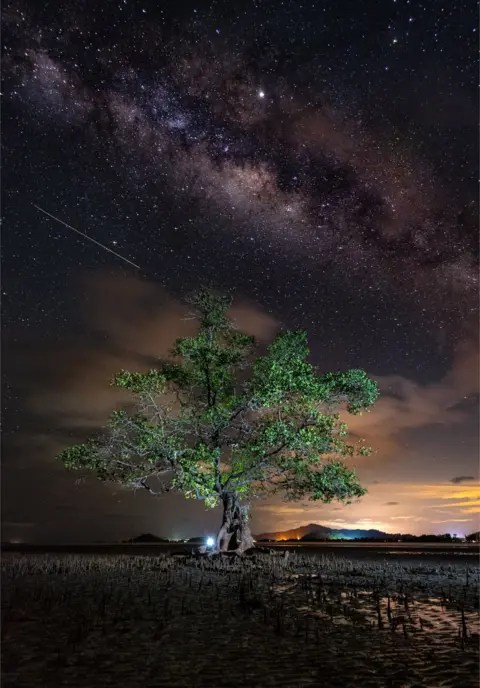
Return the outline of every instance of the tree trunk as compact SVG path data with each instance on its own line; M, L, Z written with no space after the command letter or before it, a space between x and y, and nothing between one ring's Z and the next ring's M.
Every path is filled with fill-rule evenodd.
M240 554L255 546L253 538L248 522L248 507L240 505L239 500L233 494L229 493L222 498L224 508L222 525L217 536L217 549L220 551L235 551Z

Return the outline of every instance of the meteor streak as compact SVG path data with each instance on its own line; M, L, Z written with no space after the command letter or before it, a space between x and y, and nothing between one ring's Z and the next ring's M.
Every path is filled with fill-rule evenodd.
M138 269L142 269L140 267L128 259L116 252L84 233L51 214L37 205L33 204L38 210L51 218L57 222L74 231L90 241L94 243L109 252L113 254L125 262L129 264Z

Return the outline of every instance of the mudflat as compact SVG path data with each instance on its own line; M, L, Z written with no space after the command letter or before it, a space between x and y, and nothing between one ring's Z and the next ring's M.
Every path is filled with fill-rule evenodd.
M326 555L310 556L297 552L286 557L274 551L240 559L223 556L201 558L186 554L129 555L4 553L2 563L2 655L3 684L7 686L181 686L186 688L256 686L406 687L478 687L479 678L479 568L477 560L461 566L434 562L362 561Z

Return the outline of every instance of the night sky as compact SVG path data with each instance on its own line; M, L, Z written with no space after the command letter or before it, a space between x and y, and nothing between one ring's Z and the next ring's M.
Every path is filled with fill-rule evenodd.
M120 368L144 369L194 326L182 304L184 295L204 281L235 294L235 319L265 345L281 327L308 329L313 361L325 371L359 366L378 379L382 395L373 412L350 423L354 432L374 446L374 456L357 460L359 475L370 493L360 503L347 507L273 501L254 503L253 531L284 529L311 522L340 527L375 527L391 532L467 533L478 529L480 490L478 466L478 5L466 0L391 0L167 2L88 0L81 2L6 2L3 13L3 451L2 490L3 540L74 542L123 539L146 531L177 538L206 533L218 525L219 514L177 495L158 499L88 480L81 484L54 459L56 452L99 429L122 398L108 383ZM35 204L139 265L137 269L38 211Z

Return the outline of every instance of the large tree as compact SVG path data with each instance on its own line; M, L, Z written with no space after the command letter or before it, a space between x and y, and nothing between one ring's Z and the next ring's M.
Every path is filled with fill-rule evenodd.
M58 456L66 467L72 469L92 469L99 479L150 491L154 494L176 489L188 498L203 500L208 507L223 506L223 519L215 543L219 550L235 549L241 553L254 545L248 522L248 506L253 496L281 492L286 499L308 498L326 503L337 500L347 503L365 494L354 471L347 467L342 457L370 453L362 443L351 444L347 440L347 428L338 415L343 408L351 414L358 414L372 406L378 395L376 384L361 370L332 373L319 373L307 360L309 354L306 332L283 332L274 339L265 355L254 358L254 338L237 330L227 315L231 301L208 290L202 290L192 299L200 325L196 336L177 339L169 359L160 359L156 368L144 373L121 371L111 383L131 392L132 402L127 408L114 411L104 433L82 444L67 448Z

